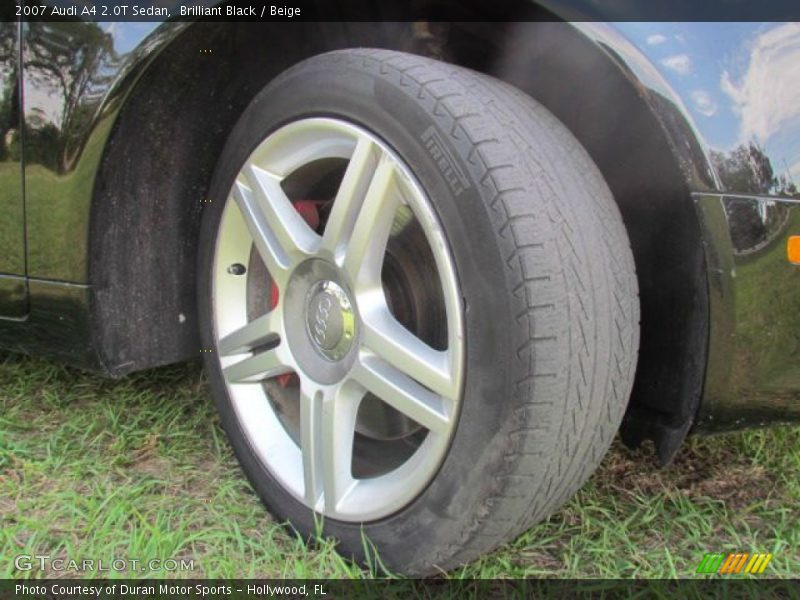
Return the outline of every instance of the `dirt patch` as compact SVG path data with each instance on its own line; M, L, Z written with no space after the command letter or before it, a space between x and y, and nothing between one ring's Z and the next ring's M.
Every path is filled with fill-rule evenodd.
M710 477L693 483L682 490L687 496L695 498L707 498L723 501L730 509L739 509L770 497L775 488L775 484L763 467L757 466L752 466L747 468L737 467L719 469Z
M166 477L170 470L172 464L170 460L156 456L151 455L138 460L131 465L131 468L138 473L156 478L162 478Z
M523 565L527 567L534 566L544 571L547 571L551 575L559 572L564 566L563 561L548 553L537 550L524 549L517 552L514 562L519 565Z
M707 499L724 502L730 509L739 509L770 497L776 490L775 482L768 471L761 466L753 464L747 456L716 443L712 450L706 440L691 440L670 465L664 468L658 467L653 446L646 446L634 452L629 451L617 441L596 476L596 484L622 496L633 497L640 495L650 496L672 492L677 492L694 499Z
M17 509L17 504L16 500L6 497L0 497L0 514L5 515L10 515L14 513Z

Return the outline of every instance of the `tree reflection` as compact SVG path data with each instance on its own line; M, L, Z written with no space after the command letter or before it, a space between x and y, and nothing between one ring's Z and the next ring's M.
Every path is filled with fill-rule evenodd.
M18 148L17 132L19 121L19 96L17 83L18 75L16 23L1 23L0 28L0 161L4 161L14 158L14 150Z
M45 165L59 172L68 171L77 155L84 131L88 127L111 77L113 71L105 67L116 60L112 36L94 23L80 22L30 22L25 38L24 60L26 88L49 95L52 99L45 108L37 107L26 113L26 160Z
M729 153L711 151L710 156L725 188L733 192L763 195L797 196L796 186L784 176L776 176L770 160L761 146L753 141L739 146ZM732 243L737 254L751 254L765 247L781 233L787 221L789 210L785 203L766 200L755 200L727 197L725 201L725 208L728 219Z

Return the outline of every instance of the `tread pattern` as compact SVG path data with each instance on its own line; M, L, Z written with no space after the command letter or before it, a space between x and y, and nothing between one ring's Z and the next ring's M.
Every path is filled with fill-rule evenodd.
M407 566L407 572L428 573L433 565L446 569L468 561L506 541L555 511L586 481L604 456L621 422L633 381L639 338L639 308L636 276L630 245L620 213L603 178L582 146L552 114L524 93L488 76L422 57L385 50L359 49L332 52L310 59L318 64L342 64L365 70L407 89L435 120L468 165L480 186L504 261L516 334L508 389L512 415L495 436L503 460L489 472L479 507L455 516L451 532L431 553L420 552L417 564Z

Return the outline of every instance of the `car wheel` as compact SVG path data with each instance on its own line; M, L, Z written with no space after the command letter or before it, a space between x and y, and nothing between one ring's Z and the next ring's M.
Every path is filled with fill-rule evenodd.
M638 297L633 261L623 223L603 178L576 140L546 109L512 87L469 70L399 52L358 49L332 52L306 60L280 75L255 97L233 130L221 156L202 218L198 281L206 365L223 426L248 478L273 515L308 536L320 520L343 554L363 560L365 548L375 548L388 569L420 576L470 561L552 513L585 481L601 460L619 425L631 388L638 345Z

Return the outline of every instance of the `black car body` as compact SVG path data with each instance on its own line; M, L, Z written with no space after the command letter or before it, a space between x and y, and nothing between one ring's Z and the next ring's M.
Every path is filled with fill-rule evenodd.
M2 26L2 185L0 192L0 343L6 349L51 356L113 377L200 356L194 293L194 268L199 222L215 161L233 123L256 92L277 73L308 56L336 48L373 46L426 54L494 75L529 93L568 126L598 164L622 212L633 247L641 296L641 346L634 390L621 433L630 444L653 438L663 461L672 456L690 430L711 431L800 417L800 367L797 362L800 272L786 260L786 238L800 230L796 181L800 168L800 27L790 23L561 23L559 2L552 2L548 20L508 23L350 23L136 22L102 23L45 19L7 20Z

